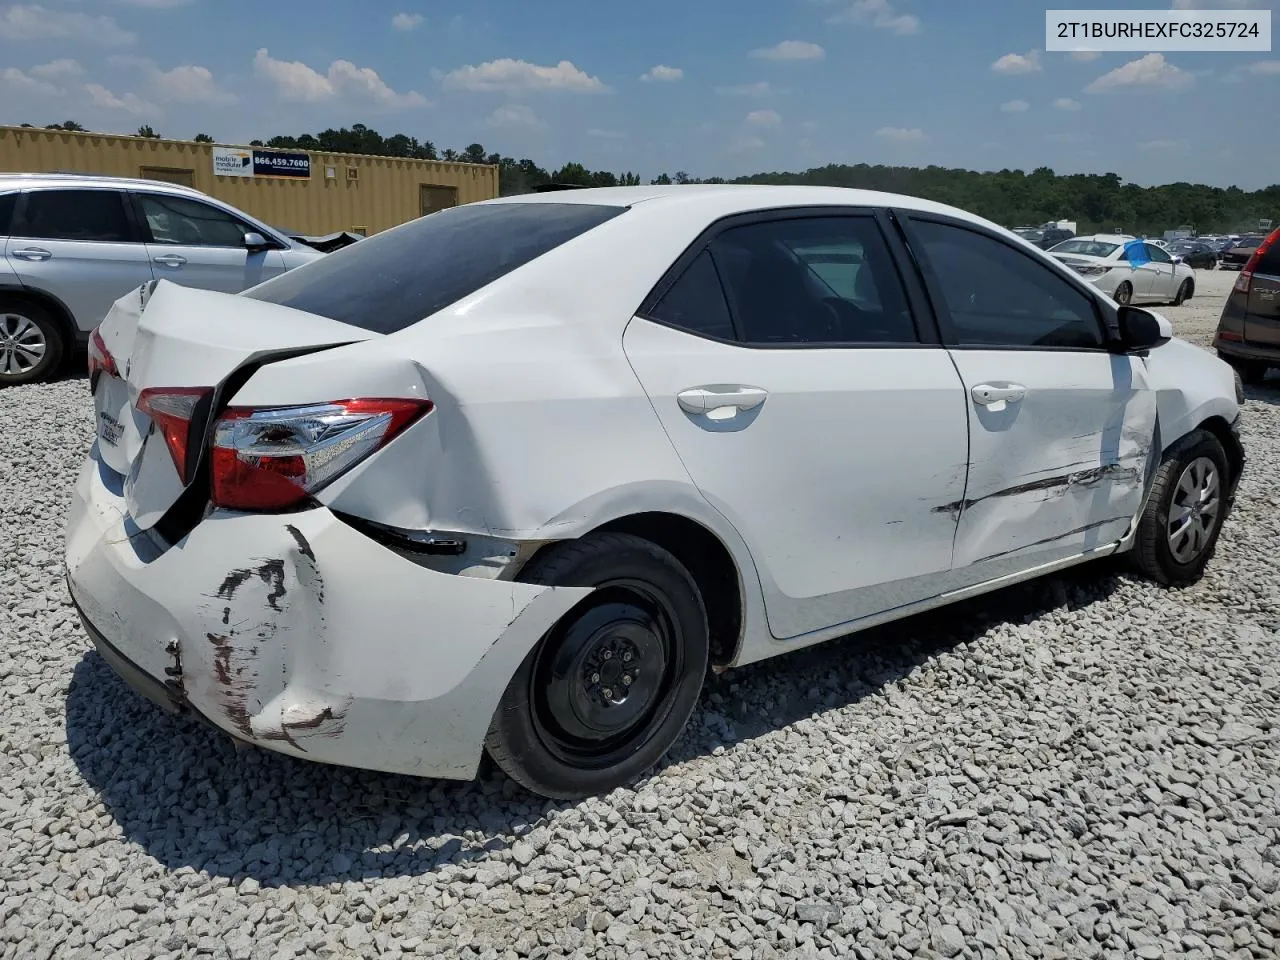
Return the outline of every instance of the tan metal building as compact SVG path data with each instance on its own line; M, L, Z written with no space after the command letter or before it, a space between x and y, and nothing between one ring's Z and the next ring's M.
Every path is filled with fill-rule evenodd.
M361 155L282 150L7 126L0 126L0 172L69 172L155 179L185 184L209 194L279 228L315 235L347 230L371 234L443 208L498 196L498 171L496 166Z

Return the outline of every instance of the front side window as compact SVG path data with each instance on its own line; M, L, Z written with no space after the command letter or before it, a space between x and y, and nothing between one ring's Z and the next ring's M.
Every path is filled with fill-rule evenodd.
M107 242L131 242L133 238L125 211L123 193L110 190L33 190L26 194L25 211L13 228L13 235L29 239Z
M902 283L875 218L868 216L832 216L775 220L733 227L717 235L709 246L732 304L743 341L759 345L807 343L822 344L915 343L919 341Z
M961 227L929 221L914 221L913 228L937 280L937 293L944 302L956 341L959 345L1092 349L1104 345L1092 299L1049 268L1006 244L984 234Z
M575 203L507 203L471 204L445 209L383 232L280 275L245 292L244 296L301 310L378 333L392 333L417 323L554 249L623 213L626 207Z
M1173 262L1170 254L1160 247L1153 244L1145 244L1146 251L1152 262L1169 263Z
M136 194L153 241L158 244L222 247L243 247L245 234L257 230L232 215L205 203L180 197L156 194Z

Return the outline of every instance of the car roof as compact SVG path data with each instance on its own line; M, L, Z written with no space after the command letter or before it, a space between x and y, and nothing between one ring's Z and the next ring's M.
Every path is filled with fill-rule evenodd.
M87 187L111 188L144 187L149 189L186 195L205 196L201 191L180 184L158 180L100 175L67 173L0 173L0 188Z
M900 209L944 215L992 227L1004 233L1012 233L1008 229L962 209L918 197L860 189L835 187L787 185L724 184L675 184L628 187L610 187L571 189L499 198L480 202L487 204L516 203L575 203L625 207L653 204L668 208L677 205L697 206L701 211L717 217L781 207L804 206L892 207Z

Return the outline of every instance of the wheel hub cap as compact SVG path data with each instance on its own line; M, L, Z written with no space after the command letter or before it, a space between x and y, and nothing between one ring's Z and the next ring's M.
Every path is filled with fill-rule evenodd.
M43 360L48 346L42 330L27 317L17 314L0 314L0 374L19 375L27 373L33 369Z
M1218 469L1212 460L1200 456L1186 466L1175 487L1169 513L1167 537L1171 553L1177 562L1185 564L1197 559L1206 549L1219 518L1221 482Z

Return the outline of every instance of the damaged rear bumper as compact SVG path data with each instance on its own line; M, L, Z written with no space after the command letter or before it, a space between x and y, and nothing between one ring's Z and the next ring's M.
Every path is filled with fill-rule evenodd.
M323 507L284 515L209 514L183 541L165 549L131 525L114 479L94 453L78 478L66 534L67 579L71 596L99 653L131 687L169 710L189 709L235 738L300 758L396 773L466 779L475 776L491 717L513 672L550 626L590 591L453 575L422 567L358 532Z

